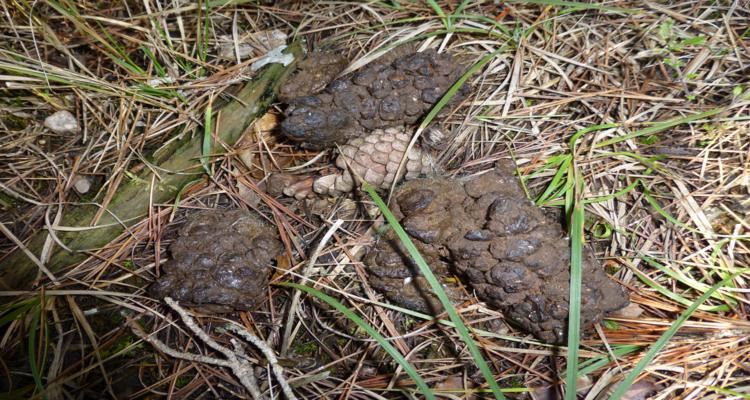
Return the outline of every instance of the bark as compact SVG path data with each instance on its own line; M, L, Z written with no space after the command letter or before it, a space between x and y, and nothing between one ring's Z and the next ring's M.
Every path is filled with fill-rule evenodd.
M150 203L170 203L186 184L199 178L204 172L200 162L203 134L197 134L173 150L172 155L154 157L154 164L160 178L154 179L151 169L146 168L134 179L124 178L96 226L90 226L99 208L92 206L76 205L67 210L59 225L67 227L89 227L90 229L73 232L56 231L56 235L71 251L66 251L57 244L45 266L53 273L63 268L80 262L85 259L90 251L95 251L109 243L148 214ZM236 99L222 107L214 125L221 130L215 134L224 142L231 146L239 139L255 118L263 114L268 106L274 101L282 79L294 69L294 63L287 67L277 64L269 65L235 95ZM0 290L20 290L30 288L40 268L18 247L0 262ZM27 248L38 257L49 233L45 229L36 233L27 243ZM287 49L298 59L302 56L301 48L296 44ZM221 152L221 146L214 146L212 154Z

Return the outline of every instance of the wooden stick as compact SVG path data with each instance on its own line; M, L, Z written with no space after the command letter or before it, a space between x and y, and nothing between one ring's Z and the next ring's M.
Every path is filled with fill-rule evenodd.
M173 200L185 185L199 178L204 172L200 163L203 135L197 134L178 145L171 154L155 156L153 166L159 171L157 179L153 179L153 172L148 167L134 178L121 183L104 212L99 213L99 207L88 205L76 205L67 210L61 222L63 229L58 231L56 235L71 251L56 247L47 261L46 268L53 273L67 266L73 265L85 259L88 252L96 251L118 237L125 229L142 220L148 213L149 205L155 203L167 203ZM295 62L287 67L277 64L269 65L235 95L235 100L225 105L218 115L216 126L221 127L217 135L220 141L232 145L238 140L254 120L261 115L274 100L282 79L293 70ZM49 232L45 230L34 234L25 247L19 247L0 262L0 290L17 290L30 288L40 268L23 249L39 255ZM303 53L299 44L293 44L286 50L298 60ZM102 215L95 225L91 226L97 214ZM216 147L215 152L221 152L222 148Z

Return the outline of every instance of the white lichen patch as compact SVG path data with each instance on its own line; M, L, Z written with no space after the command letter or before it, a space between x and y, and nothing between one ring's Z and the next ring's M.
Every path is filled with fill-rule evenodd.
M44 122L45 127L55 133L61 134L76 133L79 131L79 126L75 116L65 109L54 113L46 118Z
M293 54L284 54L283 51L288 46L282 45L275 48L269 52L262 58L251 65L251 70L256 71L268 64L275 63L279 63L286 66L293 62L294 58Z

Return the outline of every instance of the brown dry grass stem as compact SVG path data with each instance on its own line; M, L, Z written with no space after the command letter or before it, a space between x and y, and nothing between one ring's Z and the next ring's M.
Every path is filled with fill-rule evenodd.
M129 398L246 396L251 393L226 368L161 355L132 335L123 313L142 315L147 337L157 337L169 348L214 359L222 356L205 341L194 341L195 332L167 320L164 305L148 296L144 288L160 275L175 230L191 210L216 207L241 207L256 210L278 227L286 249L271 280L304 282L336 297L382 333L411 362L436 393L447 398L471 398L482 382L455 332L444 323L385 304L369 286L360 258L383 222L372 216L373 204L359 196L303 202L267 194L269 173L283 171L303 175L329 168L332 154L303 151L275 135L282 107L275 107L232 147L215 141L212 176L196 179L168 200L150 194L147 211L130 222L128 231L84 253L81 262L49 273L49 255L63 243L66 210L85 204L102 208L116 191L149 170L154 184L163 181L162 156L204 129L205 110L235 100L235 87L256 78L249 66L270 49L260 34L275 31L305 42L309 48L331 48L351 58L351 70L373 61L403 42L450 52L468 66L505 47L471 78L472 94L454 113L438 121L450 144L435 154L439 171L452 176L483 172L500 159L513 158L532 198L552 188L544 203L552 215L561 209L567 181L554 179L564 159L572 157L585 185L585 237L612 276L629 289L632 304L582 340L578 395L587 399L605 398L685 309L712 285L750 265L750 78L750 10L744 1L606 2L606 6L634 11L572 8L555 1L435 2L446 16L422 2L201 2L186 4L149 0L118 3L44 0L0 2L0 265L10 252L31 248L28 240L40 232L52 233L34 262L34 290L1 292L0 385L23 397L100 395L108 390ZM373 342L345 318L309 296L294 296L292 290L271 286L260 312L193 316L209 340L233 351L227 335L208 333L215 324L238 323L269 346L270 353L247 347L247 359L263 360L274 354L298 398L399 398L414 385ZM656 398L742 398L750 386L748 364L748 274L741 274L697 310L642 374L636 387ZM461 317L481 334L481 345L503 387L542 396L562 389L565 350L541 344L504 322L502 315L475 301L460 306ZM80 125L75 132L53 132L44 126L44 118L59 110L71 111ZM271 370L256 370L260 393L279 392ZM659 123L716 109L722 112L659 130ZM577 131L605 123L614 125L582 136L573 155L567 143ZM321 241L338 219L334 235Z

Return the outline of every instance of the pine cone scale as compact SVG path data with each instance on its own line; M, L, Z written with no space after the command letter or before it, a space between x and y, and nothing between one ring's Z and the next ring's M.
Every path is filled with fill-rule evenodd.
M351 191L354 187L354 180L350 174L353 172L378 189L389 189L394 181L399 164L404 157L405 150L410 140L410 135L404 133L405 128L399 127L385 130L379 129L364 137L356 138L340 146L340 153L335 161L336 166L342 170L340 177L332 178L325 176L317 179L314 188L314 192L322 194L336 194L340 192ZM404 174L406 178L411 179L423 174L430 174L432 167L432 159L428 153L419 148L413 148L407 153Z

